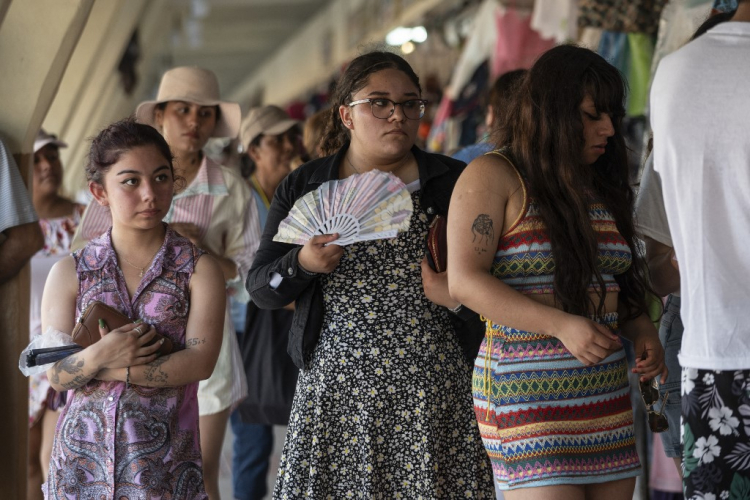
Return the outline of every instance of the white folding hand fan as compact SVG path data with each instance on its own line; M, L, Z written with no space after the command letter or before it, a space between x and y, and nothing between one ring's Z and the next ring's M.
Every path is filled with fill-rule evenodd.
M304 245L314 235L338 233L339 237L333 244L344 246L355 242L379 239L393 238L400 232L408 230L413 209L413 204L409 193L402 181L393 174L374 169L363 174L357 174L344 179L325 182L314 191L308 193L296 201L289 214L280 224L274 241Z

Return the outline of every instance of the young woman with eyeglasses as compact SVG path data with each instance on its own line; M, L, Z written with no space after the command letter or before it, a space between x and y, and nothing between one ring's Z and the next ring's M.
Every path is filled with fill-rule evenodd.
M487 318L486 337L476 361L474 379L475 411L498 484L506 499L631 499L640 465L636 451L626 360L620 336L632 340L638 359L633 370L642 381L666 375L663 352L656 330L646 313L646 270L635 243L632 192L628 182L628 165L621 123L624 112L625 85L618 71L593 51L573 46L559 46L541 55L522 82L511 110L496 128L496 143L504 147L474 160L465 170L454 189L448 223L448 258L450 295Z
M472 346L465 345L472 331L449 311L459 305L448 296L446 275L433 272L424 260L425 238L431 217L445 213L453 186L464 165L445 156L425 153L413 145L424 109L418 77L402 58L389 52L371 52L352 60L338 83L322 148L329 156L309 162L290 174L277 189L260 247L246 282L253 301L261 308L278 308L296 300L288 350L301 370L275 490L274 498L444 498L449 497L494 498L491 469L473 416L470 389ZM297 199L329 180L345 178L375 169L390 172L400 178L411 192L414 208L409 231L391 239L357 243L344 247L336 245L337 234L316 236L302 247L272 241L281 220L285 218Z

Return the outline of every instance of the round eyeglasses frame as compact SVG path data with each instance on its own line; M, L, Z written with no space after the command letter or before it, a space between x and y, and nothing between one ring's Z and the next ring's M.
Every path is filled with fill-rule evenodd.
M396 105L401 105L402 111L407 119L414 120L419 120L424 116L426 104L429 102L424 99L410 99L402 102L398 102L385 98L366 98L350 102L347 106L352 107L360 104L369 103L371 107L371 111L374 117L381 119L389 119L395 111ZM418 112L418 116L410 116L416 111ZM385 105L390 102L390 109ZM415 103L418 106L412 107ZM384 114L386 116L378 116Z

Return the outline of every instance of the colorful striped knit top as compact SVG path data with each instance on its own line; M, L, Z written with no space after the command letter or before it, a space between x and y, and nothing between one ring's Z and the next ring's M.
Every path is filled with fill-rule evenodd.
M516 169L522 184L524 201L521 213L508 231L499 240L491 271L493 275L522 294L533 294L554 293L553 287L555 264L551 249L551 242L538 206L528 194L524 179ZM629 246L617 229L613 215L603 203L594 201L590 204L589 214L598 242L597 267L602 276L607 292L616 292L620 290L614 276L623 273L631 266L632 256ZM594 276L588 290L596 293L599 287ZM505 159L515 168L511 159L496 150L493 154L497 154Z

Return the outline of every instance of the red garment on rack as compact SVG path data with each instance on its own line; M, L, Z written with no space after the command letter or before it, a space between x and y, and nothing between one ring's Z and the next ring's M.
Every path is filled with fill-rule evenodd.
M543 39L531 26L531 12L522 15L516 8L496 9L496 20L497 36L495 50L492 58L491 75L495 78L509 71L522 68L526 69L530 68L538 57L543 53L556 45L555 39Z

